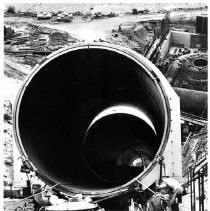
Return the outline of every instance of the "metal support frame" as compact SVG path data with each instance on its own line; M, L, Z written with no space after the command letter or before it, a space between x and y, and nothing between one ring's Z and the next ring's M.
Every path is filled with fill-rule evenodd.
M199 198L201 198L201 209L199 210L204 211L204 198L205 200L204 193L204 175L202 171L201 174L201 193Z
M191 205L191 211L195 211L196 210L195 197L195 188L194 177L194 173L193 168L191 165L189 173L190 177L190 191Z
M205 198L204 182L204 177L207 176L207 170L208 164L206 161L206 159L205 159L201 162L200 162L196 165L191 166L189 170L187 176L188 176L188 180L184 185L183 183L183 187L188 189L188 193L190 194L191 207L191 211L197 211L195 210L203 211L205 210L205 206L204 202ZM199 204L197 206L197 210L196 207L196 181L197 179L198 189Z
M160 185L163 181L163 171L162 173L163 169L164 163L164 158L165 157L161 156L159 161L160 167L160 176L159 183Z

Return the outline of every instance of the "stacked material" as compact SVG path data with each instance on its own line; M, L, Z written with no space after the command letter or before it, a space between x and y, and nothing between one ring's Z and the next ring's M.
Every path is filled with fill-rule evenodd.
M49 44L54 45L63 45L67 44L69 36L69 34L65 32L54 32L50 34L49 37Z
M33 30L29 31L29 35L30 37L29 36L30 42L32 40L39 39L40 35L40 33L39 33L37 28L35 29L31 29Z
M53 31L57 31L55 29L51 29L47 27L42 27L40 25L37 29L37 31L41 34L51 34Z
M37 39L35 40L31 40L30 45L30 46L34 47L38 47L43 46L47 44L47 41L43 39Z
M21 45L26 43L29 39L29 37L16 37L18 38L13 38L8 41L12 43L9 44L14 45Z
M184 146L182 154L183 156L183 175L185 175L189 169L189 167L197 162L197 163L203 158L201 157L206 157L208 153L208 146L207 141L208 139L207 132L204 131L199 134L195 134L190 137Z
M43 60L43 56L36 55L32 54L34 55L25 55L22 59L21 61L23 65L24 64L28 65L32 67L33 67L37 64ZM40 51L36 49L35 49L35 51Z

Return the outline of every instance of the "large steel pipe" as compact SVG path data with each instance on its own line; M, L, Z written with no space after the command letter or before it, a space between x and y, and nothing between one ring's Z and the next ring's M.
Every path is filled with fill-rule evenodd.
M181 102L180 105L181 111L190 114L203 118L207 119L208 101L208 93L206 92L194 90L192 90L181 88L174 87L175 92L177 93L181 100L179 101Z
M144 179L157 165L157 158L163 154L168 139L170 128L170 112L168 96L165 94L166 88L159 77L160 73L149 61L132 51L116 45L90 44L60 50L51 55L37 67L29 77L20 91L16 102L14 116L15 126L14 124L15 137L22 155L42 179L50 185L56 185L57 190L69 193L81 193L96 196L100 196L114 193L135 183L137 179ZM149 183L155 182L151 180Z

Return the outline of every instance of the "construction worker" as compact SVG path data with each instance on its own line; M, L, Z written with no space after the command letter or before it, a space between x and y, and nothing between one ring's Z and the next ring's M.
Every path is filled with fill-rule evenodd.
M178 181L171 178L164 178L161 184L157 185L157 192L152 198L149 203L149 207L148 211L163 211L167 209L167 208L171 208L172 211L179 211L179 204L177 201L177 197L181 195L182 193L182 188L179 182Z
M182 189L181 185L177 180L170 178L164 178L162 182L166 184L167 188L166 187L167 193L165 193L169 195L168 200L166 200L167 207L172 207L170 208L174 211L179 211L179 202L177 201L177 197L181 196L182 194L183 189ZM161 187L160 185L159 188Z

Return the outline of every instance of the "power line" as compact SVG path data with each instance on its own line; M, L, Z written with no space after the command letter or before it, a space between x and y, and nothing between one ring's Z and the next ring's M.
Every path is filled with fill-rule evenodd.
M29 11L34 7L38 5L41 5L36 3L34 4L30 7L30 8L25 11L25 13ZM21 16L17 18L14 22L15 23L21 18L23 17Z

